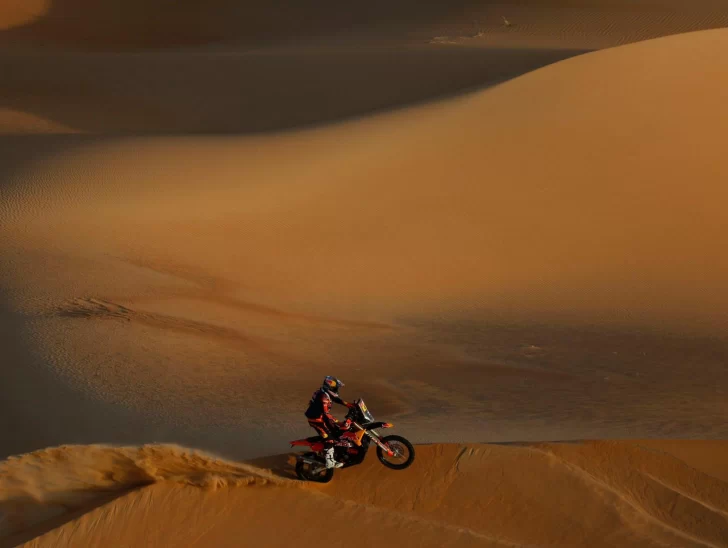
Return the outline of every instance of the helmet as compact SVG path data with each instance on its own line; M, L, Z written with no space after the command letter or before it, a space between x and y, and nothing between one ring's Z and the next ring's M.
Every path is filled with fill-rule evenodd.
M331 376L327 376L324 380L322 385L322 389L327 393L332 396L337 397L339 396L339 388L343 387L344 383L336 377Z

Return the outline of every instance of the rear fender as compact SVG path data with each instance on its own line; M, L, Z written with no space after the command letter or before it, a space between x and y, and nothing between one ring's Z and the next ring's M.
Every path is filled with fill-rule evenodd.
M324 447L324 439L320 436L313 436L303 439L295 440L290 442L291 447L299 446L303 446L310 447L315 451L321 451Z
M301 446L306 447L310 447L314 453L319 453L324 450L324 443L320 441L313 442L304 440L297 440L291 442L291 447Z
M304 439L302 440L296 440L290 442L291 447L301 446L310 447L311 450L315 452L319 452L323 451L325 446L323 442L319 441L313 442L309 440Z
M300 439L302 440L295 440L290 442L291 447L300 446L306 446L311 447L315 444L305 439Z

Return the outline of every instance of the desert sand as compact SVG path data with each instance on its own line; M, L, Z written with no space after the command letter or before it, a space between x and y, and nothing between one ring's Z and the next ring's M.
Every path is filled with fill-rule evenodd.
M373 2L343 9L340 3L184 2L13 0L0 6L0 345L2 349L0 502L2 543L53 546L182 546L239 545L241 537L271 547L320 532L319 513L332 515L331 541L360 524L356 534L373 542L384 536L410 546L728 546L728 340L728 248L725 71L721 60L728 50L728 13L720 2L635 1L533 2ZM311 434L301 412L325 374L342 377L347 399L363 396L374 413L419 445L417 463L405 472L390 472L373 461L339 473L327 487L304 486L290 478L286 441Z
M386 470L373 459L347 471L323 487L292 480L286 456L265 459L254 465L236 464L173 446L120 447L67 446L22 456L3 464L3 477L23 480L1 485L14 499L1 502L7 516L7 546L30 539L24 546L239 546L254 542L267 546L287 546L294 542L318 541L337 544L354 534L359 543L392 542L406 546L724 546L726 538L726 494L728 446L723 442L603 442L514 445L435 445L418 447L418 465L399 472ZM13 535L11 527L25 529Z

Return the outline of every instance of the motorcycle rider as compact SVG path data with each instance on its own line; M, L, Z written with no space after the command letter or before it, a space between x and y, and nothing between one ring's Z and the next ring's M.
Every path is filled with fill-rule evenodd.
M342 432L349 430L351 422L348 418L343 424L333 417L330 412L332 402L349 407L353 405L343 400L339 394L339 389L345 385L337 377L327 376L324 380L321 388L314 393L310 401L309 406L305 414L311 427L323 438L326 445L325 456L327 469L343 467L343 463L336 461L334 457L334 445Z

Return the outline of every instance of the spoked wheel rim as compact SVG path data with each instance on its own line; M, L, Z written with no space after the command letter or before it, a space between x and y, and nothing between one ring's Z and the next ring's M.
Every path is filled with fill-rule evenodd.
M391 455L382 451L381 459L393 465L400 466L406 463L410 458L410 450L403 442L396 440L390 440L386 442L387 447L395 454Z

